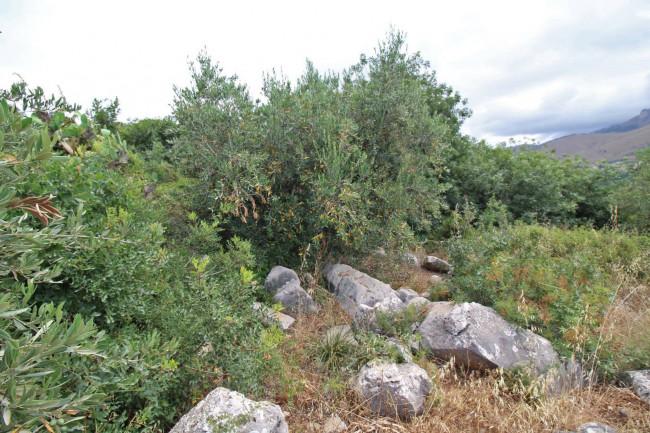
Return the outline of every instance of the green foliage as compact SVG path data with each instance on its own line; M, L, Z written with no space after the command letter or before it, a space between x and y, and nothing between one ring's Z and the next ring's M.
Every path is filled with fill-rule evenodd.
M603 228L609 221L610 211L610 195L619 171L613 166L594 167L585 161L567 159L559 160L545 153L536 152L523 148L490 147L482 142L478 143L466 140L457 143L447 163L449 168L449 180L453 186L446 195L451 206L462 205L466 200L472 203L482 212L492 198L506 205L509 219L518 219L529 223L538 222L558 224L566 226L592 224Z
M222 70L203 53L191 66L192 86L175 90L174 115L180 126L174 154L183 161L188 173L199 178L199 187L195 193L193 208L203 215L220 210L232 216L226 222L228 232L247 236L270 257L282 257L285 263L298 263L300 258L318 261L326 251L344 249L368 249L380 243L400 246L412 242L414 232L427 231L444 206L440 197L446 186L439 181L442 159L447 143L469 112L458 106L465 103L447 86L438 84L434 73L418 54L407 54L402 33L392 32L372 57L364 57L340 77L334 73L321 74L308 62L306 71L293 87L285 78L269 75L264 83L265 103L254 103L236 77L222 76Z
M626 275L634 281L641 282L646 281L650 272L647 261L648 237L634 237L614 232L585 229L565 230L558 228L517 223L503 227L466 231L462 237L448 241L448 251L455 265L454 276L450 281L453 298L459 301L472 301L494 307L499 314L520 326L529 328L551 340L556 348L566 355L573 353L584 359L592 357L600 346L598 329L608 308L619 290L621 275Z
M145 151L152 148L155 143L160 143L165 150L172 146L172 142L177 136L175 123L171 118L167 117L166 118L158 119L149 118L131 121L130 122L120 126L120 136L131 146L141 151Z
M93 99L89 115L92 120L98 127L106 129L112 132L117 132L118 125L117 118L120 112L119 101L117 97L112 101L108 99L98 100L100 99Z
M619 189L613 193L613 201L618 207L618 211L621 226L628 228L635 229L642 232L647 232L650 228L650 146L637 152L634 160L628 161L627 175Z

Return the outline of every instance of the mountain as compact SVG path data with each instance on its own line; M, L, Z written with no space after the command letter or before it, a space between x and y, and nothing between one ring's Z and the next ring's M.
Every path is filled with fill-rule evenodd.
M631 156L637 151L650 145L650 109L643 109L639 115L622 123L613 125L596 131L592 133L580 134L575 134L552 140L534 148L535 151L548 151L555 150L555 154L558 158L571 157L575 155L579 155L593 162L600 160L606 160L612 162Z
M626 132L641 128L645 126L650 125L650 109L643 109L640 114L629 120L625 122L618 124L612 125L606 128L601 129L594 132L595 133L603 133L622 132Z

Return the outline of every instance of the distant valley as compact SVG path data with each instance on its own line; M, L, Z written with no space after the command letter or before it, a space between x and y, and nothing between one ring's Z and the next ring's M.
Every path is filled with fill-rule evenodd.
M605 160L613 162L632 156L635 152L650 145L650 109L643 109L639 115L627 121L604 128L591 133L570 135L546 142L532 148L536 151L546 152L555 151L555 155L559 158L571 157L579 155L591 161Z

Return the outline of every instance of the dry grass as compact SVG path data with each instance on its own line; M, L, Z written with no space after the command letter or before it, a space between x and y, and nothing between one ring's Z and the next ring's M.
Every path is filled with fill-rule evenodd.
M433 393L428 397L425 413L409 422L404 422L374 414L368 411L346 384L353 373L331 373L317 363L314 349L328 328L350 322L333 298L322 289L312 286L321 299L325 299L324 307L319 315L298 317L282 348L284 355L284 378L276 377L269 381L267 398L280 404L286 413L290 432L322 432L322 426L328 418L337 414L347 425L347 432L550 432L566 430L570 431L587 422L597 421L616 428L620 432L650 432L650 412L648 404L627 389L601 384L555 397L532 400L508 390L502 375L495 371L485 373L463 372L450 363L437 363L424 359L417 360L432 376L435 384ZM650 290L647 284L639 284L639 279L626 277L632 274L627 270L622 270L616 297L603 320L600 330L603 342L613 342L616 348L624 349L650 343ZM390 284L395 288L407 286L419 292L430 288L429 273L385 257L366 257L352 265Z
M347 323L348 317L331 297L319 315L299 317L287 339L284 349L291 360L285 371L284 383L295 387L296 394L289 393L274 380L269 383L269 399L279 402L288 416L289 429L293 432L321 432L324 423L331 415L338 415L348 425L347 432L550 432L561 430L572 430L585 422L596 421L615 427L620 432L650 432L650 413L648 405L630 391L612 386L598 386L573 392L556 398L548 398L529 403L525 399L504 390L503 381L497 372L482 373L474 372L465 374L449 363L441 363L431 369L433 363L423 360L418 361L429 371L434 371L435 390L429 397L424 415L407 422L378 416L368 411L352 392L344 385L351 375L332 376L316 363L313 348L329 327ZM331 391L331 381L337 382L341 387Z

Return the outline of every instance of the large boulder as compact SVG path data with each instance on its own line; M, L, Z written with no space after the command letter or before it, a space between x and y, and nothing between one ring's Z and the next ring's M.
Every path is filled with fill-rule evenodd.
M438 272L445 272L443 273L451 272L452 268L451 264L445 261L434 256L426 256L422 263L422 267L431 271Z
M240 393L223 388L217 388L211 392L189 412L181 418L177 424L171 429L169 433L203 433L217 431L222 431L232 433L257 432L274 433L288 433L288 427L280 407L267 401L257 402L248 399Z
M421 346L437 357L446 360L455 358L456 363L467 366L471 369L510 368L520 365L532 366L537 373L541 373L551 366L559 364L559 359L549 341L527 330L521 330L508 323L492 309L476 303L455 304L448 302L433 302L427 316L415 332L421 335Z
M623 373L621 382L625 385L631 387L636 394L642 399L648 403L650 403L650 370L639 370L637 371L627 371Z
M371 361L360 370L353 380L353 387L358 396L370 410L383 415L397 417L401 419L408 420L414 416L423 414L426 396L431 392L433 385L431 380L425 370L413 363L399 364L376 361Z
M379 303L384 301L395 304L402 304L402 302L391 287L391 286L369 276L347 265L341 264L327 264L323 270L323 275L330 291L334 294L341 306L350 316L354 316L359 306L363 305L373 308Z
M316 314L319 310L319 306L305 290L301 286L297 275L293 270L280 266L274 266L271 270L265 281L264 285L266 290L274 294L274 299L282 304L286 312L294 315L311 313Z

